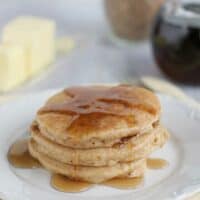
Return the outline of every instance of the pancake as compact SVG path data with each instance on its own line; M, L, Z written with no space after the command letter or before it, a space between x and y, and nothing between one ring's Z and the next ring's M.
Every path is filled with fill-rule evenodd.
M151 92L142 88L124 85L122 86L115 86L111 87L107 86L90 86L86 87L70 88L59 93L50 98L44 106L38 111L36 118L41 134L57 143L68 147L77 148L111 147L115 143L120 142L120 138L125 137L133 136L138 134L142 134L153 129L153 124L159 120L160 116L160 106L158 98Z
M37 113L30 129L31 137L28 143L29 152L35 158L48 170L58 174L64 175L71 179L85 181L95 183L99 183L113 178L122 177L139 177L144 176L146 165L146 159L152 152L164 145L169 137L167 130L160 124L160 118L161 110L159 100L152 92L142 88L128 85L118 85L116 86L96 86L74 87L68 88L50 97Z
M71 179L85 181L93 183L98 183L117 177L139 177L143 176L146 168L146 160L144 159L131 162L121 163L112 166L96 167L80 166L65 164L56 160L53 159L37 151L34 146L31 139L30 139L29 144L29 148L30 152L35 158L39 160L42 165L47 169L52 172L64 175Z
M122 138L120 143L116 143L111 147L102 148L84 149L79 149L71 148L61 145L57 144L43 136L40 132L37 126L32 126L31 132L31 136L33 139L32 143L37 151L42 153L54 159L67 164L77 165L92 166L103 166L110 165L108 166L114 165L119 162L126 162L141 159L147 157L150 153L154 151L165 143L169 136L168 132L161 125L157 125L153 130L148 133L143 134L138 136L126 138Z

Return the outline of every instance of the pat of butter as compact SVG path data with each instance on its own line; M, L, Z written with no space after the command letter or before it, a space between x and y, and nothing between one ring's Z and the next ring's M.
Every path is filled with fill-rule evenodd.
M33 75L49 64L54 61L55 55L55 25L54 21L42 18L29 16L21 16L11 21L4 27L2 36L3 42L7 42L24 46L26 49L26 53L27 65L29 76Z
M0 47L0 91L2 91L4 92L12 89L17 86L21 83L26 80L27 76L27 71L25 57L25 49L24 47L20 45L6 44L1 44Z

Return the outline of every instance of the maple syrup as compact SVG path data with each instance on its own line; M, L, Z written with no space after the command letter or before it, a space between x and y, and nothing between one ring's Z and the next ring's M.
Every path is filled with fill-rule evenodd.
M28 150L28 139L20 139L22 140L18 140L13 144L12 144L8 152L7 156L9 161L12 166L19 168L37 168L41 167L41 165L36 159L31 156ZM77 181L71 180L65 176L60 174L52 174L51 181L51 183L52 187L53 187L59 191L66 192L81 192L86 190L93 186L95 184L82 181ZM132 189L136 188L140 185L141 185L143 181L143 177L138 177L134 178L116 178L106 181L100 184L107 186L120 189ZM168 162L165 160L157 158L148 158L147 161L147 167L150 169L159 169L163 168L168 165Z
M94 184L82 181L79 181L71 180L65 176L58 174L53 174L51 178L51 183L52 187L53 187L59 191L66 192L81 192L86 190L93 186Z
M133 178L116 178L106 181L100 184L104 185L120 189L134 189L138 187L138 186L142 184L143 180L143 177L137 177Z
M36 159L31 156L28 150L28 139L22 139L18 140L14 143L11 146L8 152L7 156L8 160L12 166L19 168L37 168L41 167L41 165Z
M148 158L146 162L147 162L147 168L152 169L161 169L167 166L168 166L169 163L165 160L164 159L156 158Z
M200 29L200 3L198 2L193 3L192 2L181 5L181 12L180 7L173 9L171 9L171 13L167 13L169 6L164 6L159 13L155 21L153 30L152 35L152 42L153 52L155 60L160 68L167 76L176 81L189 84L196 85L200 85L200 64L199 60L200 54L200 39L199 35Z
M129 86L119 85L120 86L110 87L97 86L89 87L72 87L64 90L64 92L68 98L62 102L52 104L48 104L39 110L38 114L48 113L52 112L57 113L67 114L72 116L71 121L68 127L68 130L76 121L76 123L87 126L86 122L90 123L87 125L91 127L91 122L90 118L100 118L105 115L112 115L122 117L131 125L134 123L132 114L133 108L137 108L144 111L154 115L157 111L156 106L148 103L145 99L138 95L138 88L133 89L133 86Z

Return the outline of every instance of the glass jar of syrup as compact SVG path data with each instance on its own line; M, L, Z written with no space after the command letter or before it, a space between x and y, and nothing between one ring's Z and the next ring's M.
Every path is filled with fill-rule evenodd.
M153 53L156 61L161 70L172 79L183 83L200 85L200 1L189 0L187 1L181 1L181 4L179 1L171 0L172 1L167 1L160 11L155 21L154 27L152 33L152 41Z

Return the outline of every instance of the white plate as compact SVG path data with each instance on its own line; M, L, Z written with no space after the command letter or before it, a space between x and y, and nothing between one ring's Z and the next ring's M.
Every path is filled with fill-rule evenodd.
M120 190L103 186L96 186L87 191L75 194L58 192L49 185L50 174L44 170L40 169L16 169L10 166L7 160L6 154L11 143L23 135L28 134L28 128L35 115L37 110L52 93L56 90L29 94L6 104L0 107L0 197L4 200L40 200L44 199L53 200L75 200L79 199L84 200L103 199L118 200L141 199L171 199L180 198L198 190L200 181L200 160L198 155L200 152L200 136L199 132L200 128L200 113L195 112L190 108L177 100L167 96L159 95L163 110L162 121L172 134L170 141L165 145L163 149L156 152L151 156L163 158L169 161L170 165L166 168L161 170L147 170L144 185L135 190Z

